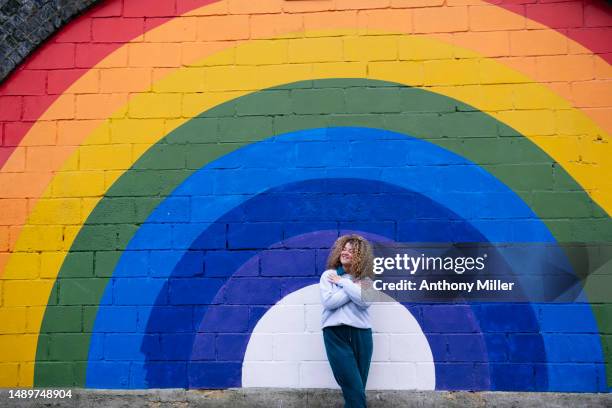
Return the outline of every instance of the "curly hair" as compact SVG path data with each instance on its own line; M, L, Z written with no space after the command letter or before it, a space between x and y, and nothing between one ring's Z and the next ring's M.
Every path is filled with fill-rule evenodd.
M335 242L330 252L327 262L327 269L335 269L341 266L340 257L343 249L346 243L351 243L354 250L352 259L351 270L346 272L351 274L355 278L360 280L373 275L373 254L371 245L364 237L354 234L340 236Z

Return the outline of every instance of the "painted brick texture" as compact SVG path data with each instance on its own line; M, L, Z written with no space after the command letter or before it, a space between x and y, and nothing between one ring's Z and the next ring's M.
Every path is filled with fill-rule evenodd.
M610 167L610 42L612 14L606 3L574 1L529 3L472 1L250 1L160 0L147 7L135 0L107 0L64 27L0 85L0 351L0 385L115 388L335 387L321 341L317 284L333 241L340 235L357 231L375 241L609 242L612 238ZM375 350L368 388L419 389L609 392L612 301L589 304L390 304L373 307Z

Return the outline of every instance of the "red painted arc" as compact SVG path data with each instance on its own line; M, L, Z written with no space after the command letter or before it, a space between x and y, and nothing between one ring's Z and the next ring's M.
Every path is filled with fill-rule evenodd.
M161 0L157 3L158 7L152 8L139 0L109 0L92 8L57 33L33 54L0 85L0 105L8 106L12 103L11 98L19 98L19 95L29 95L37 101L28 107L27 116L22 117L20 112L12 113L17 117L11 117L10 109L0 109L0 121L12 121L21 122L19 128L3 135L0 145L0 167L5 163L34 123L59 96L73 83L107 56L130 40L174 18L171 14L179 15L219 0L186 0L177 2L175 12L162 11L174 8L175 0ZM612 63L612 9L605 0L572 0L558 3L532 3L526 0L484 0L490 3L531 19L558 31L589 49L609 63ZM141 16L143 24L117 24L114 28L112 41L98 47L89 47L88 52L88 61L76 69L57 70L54 79L54 95L45 95L45 89L34 89L30 75L31 71L43 66L43 60L63 61L72 59L73 48L65 45L71 42L71 37L88 30L93 18L104 17L118 21L135 17L127 17L121 13L122 5L125 9L129 3L130 15ZM578 13L583 23L578 25L576 10L588 11L587 14Z
M607 0L562 0L555 2L547 2L547 0L483 0L539 23L557 31L580 44L612 65L612 7Z
M174 11L175 0L159 0L158 6L166 3L172 5L173 12L163 13L157 12L164 7L153 8L139 0L108 0L96 5L68 24L49 39L33 53L27 57L24 63L0 84L0 130L3 122L12 121L20 122L21 126L9 135L0 132L0 168L2 167L39 117L49 108L66 89L106 57L129 41L172 19L189 11L220 0L197 0L179 1ZM54 77L54 94L46 95L45 83L41 89L34 89L29 73L41 66L50 59L54 61L68 61L72 59L73 47L66 47L75 35L89 30L93 19L102 17L117 21L126 20L127 24L118 24L114 27L112 41L101 43L99 47L89 47L87 51L87 61L76 68L57 71ZM29 106L27 117L10 117L11 113L5 113L2 107L13 103L12 99L26 94L38 100ZM143 24L137 25L129 24L134 18L122 16L122 10L128 2L133 15L142 15Z

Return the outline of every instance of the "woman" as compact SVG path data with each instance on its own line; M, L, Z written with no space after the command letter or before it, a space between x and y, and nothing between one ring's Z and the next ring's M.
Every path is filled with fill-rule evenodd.
M369 284L372 271L372 250L368 241L359 235L346 235L337 239L328 258L327 269L322 275L320 281L320 291L323 308L322 319L323 336L327 355L333 374L343 393L346 407L366 407L366 397L365 390L373 348L371 325L368 309L369 305L362 297L362 287Z

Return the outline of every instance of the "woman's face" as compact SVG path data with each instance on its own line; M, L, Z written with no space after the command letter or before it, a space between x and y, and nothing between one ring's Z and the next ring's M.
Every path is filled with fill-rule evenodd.
M347 242L344 246L341 252L340 259L340 261L345 270L349 270L352 263L353 253L354 255L354 250L353 245L349 242Z

